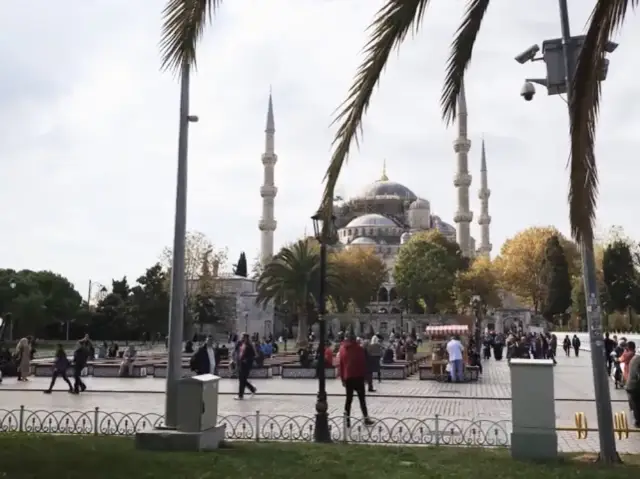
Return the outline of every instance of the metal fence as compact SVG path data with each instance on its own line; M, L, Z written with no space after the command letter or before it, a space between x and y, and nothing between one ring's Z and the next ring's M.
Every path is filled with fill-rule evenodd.
M335 442L356 443L413 445L493 447L509 447L511 422L507 420L496 421L483 419L449 419L436 415L431 418L397 418L391 417L375 418L373 426L366 426L360 418L351 418L351 424L347 423L346 417L334 416L329 419L331 437ZM23 406L13 410L0 409L0 432L130 436L136 433L163 425L163 416L155 413L117 412L105 412L96 407L93 411L63 411L29 410ZM219 415L218 422L226 426L226 439L244 441L313 441L315 417L311 416L265 415L257 411L251 416L233 415Z

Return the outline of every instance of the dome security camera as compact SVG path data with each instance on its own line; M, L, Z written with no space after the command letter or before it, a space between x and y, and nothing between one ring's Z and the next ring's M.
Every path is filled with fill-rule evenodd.
M526 81L528 82L525 82L521 90L520 94L524 99L526 101L531 101L533 98L535 94L535 89L534 85L530 82Z

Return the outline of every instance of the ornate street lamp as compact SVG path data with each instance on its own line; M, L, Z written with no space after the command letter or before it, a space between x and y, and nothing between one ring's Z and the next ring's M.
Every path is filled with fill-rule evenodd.
M471 299L471 307L474 312L475 320L474 324L475 324L474 332L475 350L480 358L481 350L480 342L481 340L481 312L482 300L479 295L473 295Z
M314 436L316 442L328 443L331 442L328 419L328 409L325 372L324 353L326 347L325 296L325 290L327 258L327 242L330 238L331 232L335 222L335 216L331 216L329 224L324 216L318 213L312 217L315 236L320 244L320 280L318 298L319 342L318 367L318 390L316 406L316 412Z

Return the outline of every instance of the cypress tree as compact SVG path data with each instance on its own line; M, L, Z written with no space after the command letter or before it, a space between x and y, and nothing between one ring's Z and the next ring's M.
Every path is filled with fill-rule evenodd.
M572 286L570 277L568 264L564 250L557 235L553 235L547 241L545 248L545 254L543 266L544 276L544 293L543 316L549 321L558 315L565 315L568 309L572 304Z
M237 276L241 276L246 278L248 273L247 268L248 270L246 256L244 252L243 251L240 255L238 262L235 268L235 272L234 272Z
M603 271L604 281L609 298L609 302L608 306L611 311L623 311L633 304L637 290L636 272L629 244L621 240L616 240L607 246L603 254Z

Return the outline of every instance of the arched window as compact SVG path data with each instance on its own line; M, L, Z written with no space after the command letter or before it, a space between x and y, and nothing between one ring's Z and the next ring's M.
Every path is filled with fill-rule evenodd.
M389 301L388 292L386 288L382 287L378 292L377 298L378 302L385 302L385 303Z
M391 302L396 300L398 296L395 288L391 288L390 292L389 293L389 301Z

